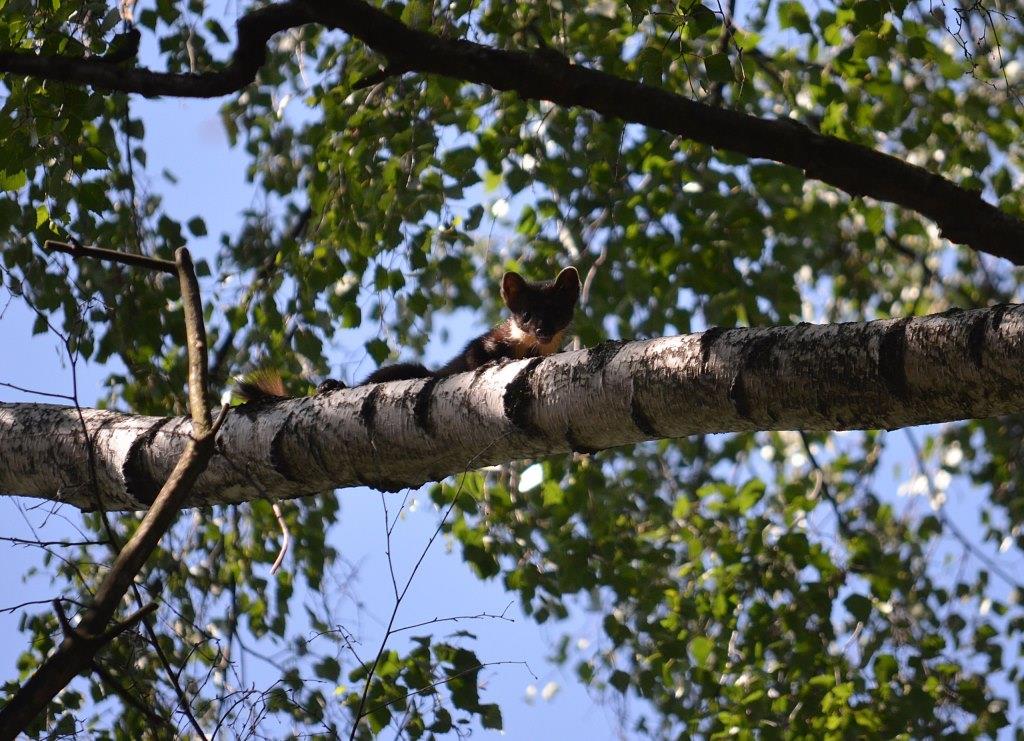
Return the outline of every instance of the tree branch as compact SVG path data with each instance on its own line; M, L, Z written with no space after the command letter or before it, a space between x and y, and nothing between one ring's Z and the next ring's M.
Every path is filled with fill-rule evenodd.
M607 116L669 132L701 143L753 157L769 159L801 169L807 177L821 180L854 196L866 196L900 205L934 220L946 238L1024 265L1024 223L982 200L979 193L965 189L933 173L867 147L820 134L791 119L770 120L703 104L667 91L580 65L562 64L548 55L495 49L467 41L444 39L427 32L411 29L392 16L359 0L306 0L316 20L351 34L387 58L388 66L447 76L517 93L523 98L547 100L563 106L579 106Z
M0 71L150 96L213 97L235 92L251 82L266 59L266 42L276 32L314 22L345 31L388 59L385 69L437 74L517 93L521 97L590 109L604 116L641 124L714 147L790 165L849 194L894 203L933 220L947 239L1024 265L1024 223L983 200L978 192L966 189L938 175L868 147L820 134L791 119L766 119L693 101L663 89L625 79L547 54L502 50L467 41L447 39L408 27L395 17L360 0L289 0L252 11L238 21L238 43L230 62L220 71L195 74L158 73L144 68L126 69L97 58L47 57L28 52L0 52Z
M701 334L601 345L589 349L500 364L447 378L364 385L310 397L237 407L219 438L218 452L195 485L187 506L236 503L261 498L288 499L340 487L366 485L389 491L415 486L472 468L569 451L590 452L641 441L714 432L790 429L816 430L892 428L1024 411L1024 304L888 321L764 328L713 329ZM82 428L73 410L46 404L0 404L0 490L65 502L81 508L145 509L190 437L189 418L152 418L99 410L82 410L96 453L96 488L92 487ZM46 462L62 460L59 472Z

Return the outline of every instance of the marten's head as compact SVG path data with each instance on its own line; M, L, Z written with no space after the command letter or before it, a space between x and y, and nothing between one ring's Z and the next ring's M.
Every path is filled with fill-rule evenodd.
M515 272L504 273L501 285L501 296L512 314L512 329L532 339L547 352L554 352L560 345L563 334L571 322L581 287L579 276L575 267L569 267L562 270L554 280L537 283L528 282Z

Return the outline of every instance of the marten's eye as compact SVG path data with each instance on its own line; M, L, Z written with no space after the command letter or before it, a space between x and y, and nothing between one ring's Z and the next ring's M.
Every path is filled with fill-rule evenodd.
M532 320L532 315L530 311L525 311L521 313L521 317L524 322L528 323Z

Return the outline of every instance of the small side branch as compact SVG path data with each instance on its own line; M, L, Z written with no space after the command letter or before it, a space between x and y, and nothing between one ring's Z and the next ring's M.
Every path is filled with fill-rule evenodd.
M74 259L91 258L116 262L122 264L142 267L155 271L177 275L178 270L175 262L138 254L126 253L108 249L85 246L77 242L65 243L47 239L44 243L45 250L62 252L71 255Z
M290 543L290 532L281 507L279 502L275 501L272 504L272 509L280 529L282 537L281 545L277 556L270 570L270 575L275 575L281 567L289 549Z
M94 666L96 652L157 609L155 603L147 604L126 619L110 626L116 611L140 570L177 517L197 478L207 466L215 450L216 437L227 415L228 407L223 407L215 423L210 424L210 411L207 402L206 373L207 349L198 284L188 250L181 248L176 252L175 267L182 289L189 363L189 399L192 412L192 435L175 467L163 485L139 527L118 554L89 607L83 611L80 622L72 627L59 601L54 600L54 607L64 633L64 640L0 711L0 741L12 740L33 721L74 677ZM79 255L124 261L119 253L97 255L93 248L70 245ZM164 261L146 266L156 270L167 270ZM192 721L198 737L206 739L202 727Z

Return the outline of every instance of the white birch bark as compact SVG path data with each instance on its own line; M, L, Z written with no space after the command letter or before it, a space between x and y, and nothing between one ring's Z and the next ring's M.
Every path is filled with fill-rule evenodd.
M822 430L889 428L1024 412L1024 306L1015 305L890 321L710 331L701 334L599 346L538 359L510 362L447 378L369 385L312 397L238 407L231 412L219 436L219 450L194 488L190 506L240 502L262 497L293 498L335 488L362 484L393 491L499 462L577 451L590 452L647 440L700 433L789 429ZM158 418L39 404L0 404L0 491L69 503L82 509L139 510L147 506L179 457L192 426L188 418Z

